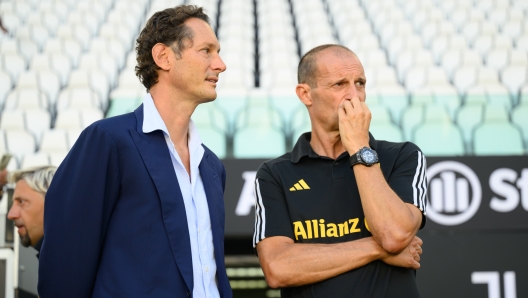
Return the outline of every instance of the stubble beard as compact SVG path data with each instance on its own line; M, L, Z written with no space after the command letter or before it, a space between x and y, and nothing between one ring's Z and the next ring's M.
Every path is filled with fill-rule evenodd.
M21 245L25 247L29 247L31 244L31 240L28 234L29 233L27 233L23 235L19 235L20 237Z

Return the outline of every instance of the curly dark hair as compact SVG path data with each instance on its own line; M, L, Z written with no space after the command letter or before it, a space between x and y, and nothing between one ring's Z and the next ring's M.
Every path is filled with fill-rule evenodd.
M158 77L157 70L160 69L156 64L152 56L152 48L158 43L162 43L167 46L170 46L175 53L178 59L181 58L181 51L188 47L192 46L193 38L193 31L183 23L190 18L198 18L210 24L210 19L204 12L202 8L194 5L180 5L173 8L169 8L155 13L147 22L136 41L137 65L135 68L136 75L148 91L152 86L158 82Z

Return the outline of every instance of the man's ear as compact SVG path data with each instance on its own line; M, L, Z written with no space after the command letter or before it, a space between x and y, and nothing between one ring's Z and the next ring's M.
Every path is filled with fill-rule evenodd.
M172 53L172 50L167 46L162 43L158 43L152 47L152 56L154 61L158 67L164 70L169 70L170 68L170 64L169 55L173 54Z
M312 105L311 92L311 87L307 84L302 83L304 84L299 84L296 86L296 90L295 90L298 97L301 101L301 102L307 106L311 106Z

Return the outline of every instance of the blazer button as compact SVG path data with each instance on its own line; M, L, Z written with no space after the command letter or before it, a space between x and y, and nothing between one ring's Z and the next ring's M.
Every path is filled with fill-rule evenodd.
M187 292L187 296L190 296L190 292Z

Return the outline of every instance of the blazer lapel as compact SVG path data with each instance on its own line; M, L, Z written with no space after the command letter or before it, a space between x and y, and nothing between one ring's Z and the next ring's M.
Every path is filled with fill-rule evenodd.
M191 251L188 227L184 202L174 169L171 160L165 139L162 131L156 131L146 134L142 133L143 113L143 104L135 110L137 121L136 130L131 129L130 133L140 153L158 192L162 210L162 216L174 259L190 291L193 289L193 276Z
M214 250L217 267L218 288L222 297L227 296L227 289L225 287L229 282L225 269L224 252L224 235L225 215L222 184L221 179L211 166L208 159L210 154L206 151L199 166L200 175L201 175L208 204L213 240Z

